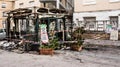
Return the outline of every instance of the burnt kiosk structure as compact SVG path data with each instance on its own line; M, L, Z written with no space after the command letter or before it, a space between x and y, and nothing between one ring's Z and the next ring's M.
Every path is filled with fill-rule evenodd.
M55 36L61 41L65 41L67 37L68 32L71 31L70 29L73 29L71 28L68 30L67 31L67 26L66 24L67 20L71 19L71 18L68 14L66 10L60 9L53 9L43 8L33 7L31 8L21 8L9 11L10 12L7 12L8 15L6 24L7 40L12 41L20 41L24 39L26 43L40 44L41 40L40 42L41 38L40 40L41 35L40 30L40 26L41 24L45 24L46 26L46 30L48 35L48 39L49 39L54 36ZM71 22L71 27L72 27L72 23Z

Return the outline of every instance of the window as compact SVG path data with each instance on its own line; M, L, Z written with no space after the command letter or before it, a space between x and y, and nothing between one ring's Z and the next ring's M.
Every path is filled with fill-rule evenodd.
M88 28L91 29L95 28L95 23L96 25L95 20L96 22L96 17L84 17L84 21L85 21Z
M59 1L62 2L62 0Z
M0 33L3 33L4 32L3 29L0 29Z
M3 15L1 16L5 17L8 15L4 12L2 12Z
M96 0L83 0L83 4L85 5L96 4Z
M96 17L84 17L84 21L91 22L92 22L96 21Z
M6 23L3 19L2 23L4 30L6 27L5 28L6 24Z
M29 3L33 3L35 1L29 1Z
M109 2L120 2L120 0L109 0Z
M21 6L25 3L19 3L20 7Z
M45 2L43 3L44 7L46 7L46 3Z
M111 16L110 19L110 21L113 21L117 22L118 20L118 16Z
M29 4L32 6L34 6L34 1L29 1Z
M2 7L1 5L2 8L6 8L6 3L2 3Z
M118 16L110 16L110 25L111 23L114 28L117 27L118 27Z
M23 7L24 3L19 3L19 6L22 7Z
M55 4L53 3L47 3L47 8L55 8Z

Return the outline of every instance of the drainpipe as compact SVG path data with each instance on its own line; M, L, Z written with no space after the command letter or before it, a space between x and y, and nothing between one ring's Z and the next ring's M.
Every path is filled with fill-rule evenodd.
M60 6L59 3L60 5L60 0L56 0L56 7L58 10Z
M120 30L120 13L118 16L118 30Z

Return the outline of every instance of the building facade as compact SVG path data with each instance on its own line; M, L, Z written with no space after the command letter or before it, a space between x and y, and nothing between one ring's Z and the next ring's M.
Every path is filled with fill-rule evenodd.
M119 8L120 4L120 0L75 0L74 5L74 11L73 18L74 16L73 20L76 24L78 26L82 26L84 25L86 30L97 30L101 31L106 30L108 26L111 26L112 28L119 29L120 31L120 6Z
M73 10L74 6L73 3L74 5L74 0L16 0L15 3L15 9L22 8L26 8L35 7L33 6L43 8L48 8L53 9L51 8L55 9L53 8L60 9L65 9L69 14L70 15L72 16L73 14ZM69 26L67 29L72 25L68 24L71 23L72 19L70 20L66 21L70 23L66 24L68 23L65 24Z
M52 8L65 9L69 11L74 11L73 10L73 1L75 0L16 0L15 3L15 9L22 8L35 7L33 6L39 7ZM71 12L71 13L72 13L73 12Z
M0 29L3 28L5 28L5 22L6 18L5 15L6 17L5 11L12 10L14 7L14 0L0 0Z
M74 7L73 3L74 5L74 0L40 0L40 1L43 5L44 7L51 8L56 8L60 9L73 10L73 5Z

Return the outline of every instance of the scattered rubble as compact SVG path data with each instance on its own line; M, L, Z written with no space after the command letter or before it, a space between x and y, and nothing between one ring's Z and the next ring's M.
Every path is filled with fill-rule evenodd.
M11 51L11 50L16 48L17 46L18 45L13 42L1 41L0 44L0 48L2 49Z

